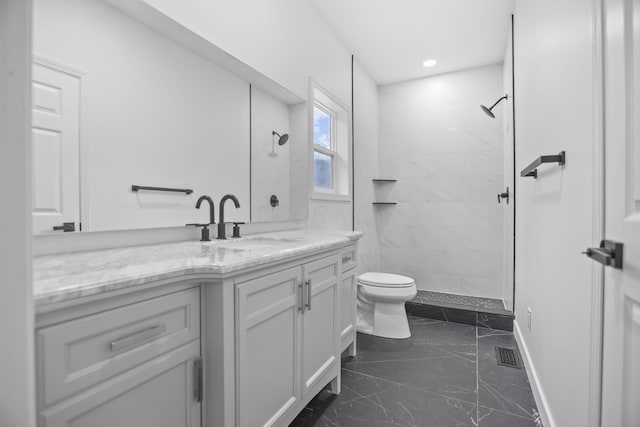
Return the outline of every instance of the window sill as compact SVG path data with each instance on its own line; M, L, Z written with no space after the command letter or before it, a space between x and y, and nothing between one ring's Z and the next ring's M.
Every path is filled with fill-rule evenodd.
M341 195L330 193L312 192L310 198L313 200L336 201L334 202L345 202L343 203L351 202L351 198L350 195Z

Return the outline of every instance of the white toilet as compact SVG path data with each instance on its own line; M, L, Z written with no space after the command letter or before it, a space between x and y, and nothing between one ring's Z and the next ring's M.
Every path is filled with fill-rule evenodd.
M413 279L405 276L393 274L376 272L367 272L357 278L357 331L364 333L381 337L398 339L407 338L411 336L405 309L405 302L414 298L417 293L416 285Z

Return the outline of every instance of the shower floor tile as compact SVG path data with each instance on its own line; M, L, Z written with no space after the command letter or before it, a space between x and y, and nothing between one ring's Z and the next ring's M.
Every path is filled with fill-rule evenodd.
M495 345L517 349L512 333L472 326L410 316L409 321L413 337L405 340L392 340L358 333L358 353L356 357L343 359L342 374L342 392L337 397L323 390L307 406L289 427L323 427L327 426L352 427L404 426L409 427L449 426L474 427L541 427L526 371L497 365L495 358Z
M451 308L455 308L493 314L512 314L512 312L506 309L502 300L453 294L429 291L422 290L418 290L416 297L410 302L415 303Z

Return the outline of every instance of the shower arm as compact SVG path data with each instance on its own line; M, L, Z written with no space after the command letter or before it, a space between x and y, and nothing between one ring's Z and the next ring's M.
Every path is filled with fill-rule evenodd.
M489 109L490 110L491 110L499 103L503 100L506 99L508 99L508 95L506 95L502 97L493 104Z

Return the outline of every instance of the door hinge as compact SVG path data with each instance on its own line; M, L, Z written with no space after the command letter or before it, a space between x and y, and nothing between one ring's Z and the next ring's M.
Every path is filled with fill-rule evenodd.
M606 266L610 266L617 269L622 269L623 265L623 243L616 242L609 240L602 240L598 248L588 248L582 252L593 260L598 262Z
M201 357L195 359L193 363L194 381L194 397L197 403L201 403L203 396L203 363Z

